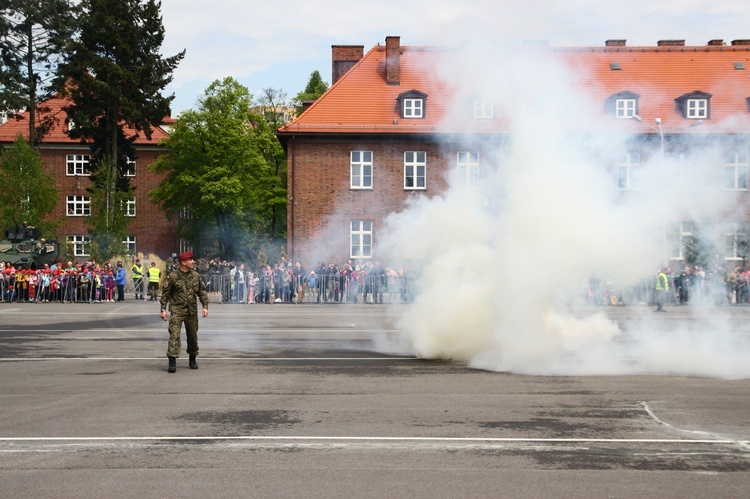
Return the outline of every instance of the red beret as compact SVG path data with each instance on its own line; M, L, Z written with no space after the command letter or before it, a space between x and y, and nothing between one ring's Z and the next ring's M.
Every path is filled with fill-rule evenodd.
M192 259L194 256L195 255L191 252L182 252L178 257L179 260L182 261L186 261Z

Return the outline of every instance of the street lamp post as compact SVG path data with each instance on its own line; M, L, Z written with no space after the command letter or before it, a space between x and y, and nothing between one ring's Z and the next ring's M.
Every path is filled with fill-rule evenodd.
M660 117L655 118L655 126L643 121L643 119L637 114L632 116L632 119L646 126L655 132L659 134L660 146L660 162L663 168L665 161L665 133L669 131L674 131L694 127L702 124L703 120L698 120L686 126L664 128L662 125L662 121ZM666 228L664 234L664 241L665 263L669 263L668 236Z
M632 116L632 119L646 126L659 134L660 142L660 155L662 163L664 162L665 148L665 134L666 132L679 130L694 127L702 124L703 120L698 120L686 126L664 128L662 125L662 121L660 117L655 118L656 127L644 121L638 114Z

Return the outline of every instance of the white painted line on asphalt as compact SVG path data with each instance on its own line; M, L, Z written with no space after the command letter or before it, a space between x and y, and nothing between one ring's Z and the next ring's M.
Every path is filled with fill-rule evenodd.
M361 361L413 361L418 359L415 357L223 357L219 358L205 357L200 357L201 361L339 361L341 360L352 361L356 360ZM160 356L158 357L125 357L119 358L97 357L46 357L12 358L0 358L0 362L32 362L55 361L130 361L161 360L167 357Z
M619 443L628 444L632 443L653 444L710 444L733 445L738 444L747 445L750 441L722 440L657 439L637 438L632 439L624 438L541 438L519 437L411 437L343 436L255 436L237 435L235 436L179 436L105 437L0 437L0 442L85 442L150 441L277 441L281 442L296 441L353 442L432 442L455 443L579 443L583 444L594 443Z
M373 329L363 329L354 327L344 328L309 328L305 327L295 328L229 329L213 330L204 325L199 332L203 334L232 333L260 333L267 334L271 332L276 333L282 332L305 333L345 333L360 332L364 333L397 332L401 332L401 329L385 329L381 328ZM75 329L33 329L13 330L4 330L15 334L23 333L25 334L21 336L11 336L3 335L1 339L21 337L27 337L25 333L61 333L82 332L81 328ZM135 331L140 332L154 332L161 333L166 332L166 327L146 329L142 328L137 328L129 329L117 327L118 328L108 328L84 329L86 333L101 332L110 332L114 330L131 332ZM87 340L88 337L81 337ZM119 340L123 337L117 337Z
M642 401L641 405L650 417L659 424L664 426L672 430L676 431L704 437L711 437L717 440L723 439L724 437L706 431L696 430L688 430L676 427L671 424L660 419L651 409L646 401ZM735 442L739 445L746 448L746 450L750 450L747 442Z

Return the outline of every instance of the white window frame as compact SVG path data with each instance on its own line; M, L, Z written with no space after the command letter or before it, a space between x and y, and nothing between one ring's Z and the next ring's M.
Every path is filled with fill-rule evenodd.
M688 244L692 244L694 233L693 223L689 221L684 221L679 223L678 230L678 244L676 250L676 256L672 259L679 260L685 260L686 257L685 250Z
M631 151L621 156L617 163L617 182L619 190L634 190L638 188L639 181L640 153Z
M425 151L404 151L404 190L426 190L426 177L427 157Z
M129 217L136 217L136 197L134 196L130 199L125 201L124 211L124 216Z
M123 175L126 177L135 177L136 175L136 160L132 160L128 159L127 162L127 168Z
M686 119L707 119L708 115L709 104L709 100L705 98L692 98L686 100Z
M459 187L478 187L479 183L479 152L462 151L457 152L457 183Z
M77 257L79 256L83 257L86 256L90 256L90 252L91 236L87 235L67 235L67 242L72 245L73 251L73 255Z
M424 98L404 98L402 103L403 109L403 118L412 119L416 119L423 118L424 114Z
M615 106L615 115L617 119L632 119L636 114L636 110L637 100L630 98L624 98L620 99L616 99Z
M66 157L66 176L90 176L90 155L86 154L68 154Z
M66 199L66 208L67 216L72 217L91 216L91 197L86 195L68 195Z
M728 224L725 233L725 260L741 260L742 256L740 250L740 242L748 243L748 227L746 222L736 222Z
M350 225L350 258L355 259L368 259L372 258L373 237L373 224L372 220L351 220Z
M123 250L128 254L135 255L136 253L136 236L126 236L122 242L123 246Z
M494 116L494 107L492 102L487 100L481 99L474 99L474 117L481 119L492 119Z
M372 189L373 185L373 155L372 151L357 150L350 152L350 189Z
M735 150L728 153L726 158L725 173L725 186L727 190L748 190L748 179L750 172L750 162L747 151L739 151Z

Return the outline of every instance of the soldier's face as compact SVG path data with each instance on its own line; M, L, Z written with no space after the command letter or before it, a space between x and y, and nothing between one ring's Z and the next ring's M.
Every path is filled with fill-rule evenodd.
M184 267L189 269L193 269L196 263L194 259L190 258L191 259L181 261L180 264Z

